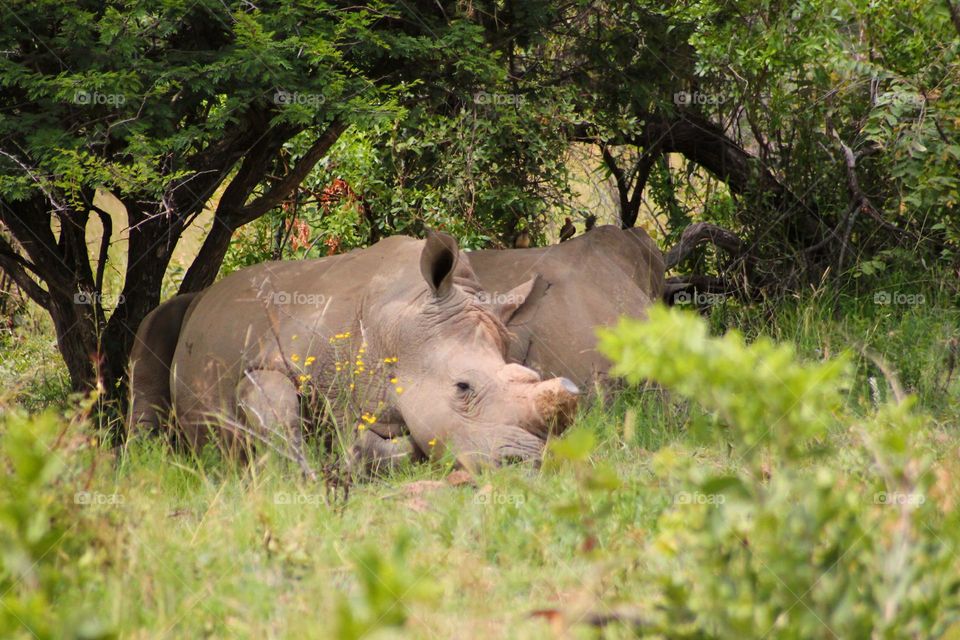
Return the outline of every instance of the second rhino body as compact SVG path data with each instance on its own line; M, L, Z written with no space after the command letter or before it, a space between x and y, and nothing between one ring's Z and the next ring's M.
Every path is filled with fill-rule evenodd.
M537 281L518 309L507 321L511 336L510 359L536 370L545 376L560 376L570 379L582 388L592 388L594 381L606 379L610 364L596 349L596 327L613 325L620 316L645 317L648 307L662 298L665 284L665 267L662 253L646 232L638 228L624 230L605 224L559 245L526 249L474 251L469 254L472 266L483 288L497 299L508 300L512 289L535 275Z

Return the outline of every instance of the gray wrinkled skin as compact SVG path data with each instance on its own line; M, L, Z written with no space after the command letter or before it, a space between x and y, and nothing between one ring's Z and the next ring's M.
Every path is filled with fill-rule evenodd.
M389 361L387 376L378 376L365 398L376 398L378 421L360 434L356 454L372 460L421 455L438 456L449 449L467 467L513 460L539 460L546 435L562 430L573 416L579 391L571 381L559 378L542 381L536 371L505 361L509 338L504 323L515 313L533 282L520 283L507 305L489 301L452 237L433 233L426 241L402 237L391 237L367 249L317 260L261 264L238 271L193 298L180 317L162 307L154 313L172 318L143 323L131 359L131 369L143 379L161 380L153 352L169 348L170 331L150 333L150 326L179 326L169 372L170 403L179 429L192 446L201 446L211 435L228 448L242 450L267 434L287 434L296 445L303 388L326 390L337 384L336 366L362 345L366 363ZM157 421L147 407L162 405L163 390L156 385L141 389L133 385L130 429Z
M596 349L596 327L614 325L620 316L645 317L648 307L661 299L665 284L663 256L653 241L641 228L622 230L613 226L601 226L561 244L542 248L476 251L469 254L471 264L483 288L489 292L509 292L536 274L536 282L520 307L506 322L512 338L508 357L547 376L561 376L571 380L583 389L592 389L596 380L605 380L610 364ZM510 295L492 293L494 300Z

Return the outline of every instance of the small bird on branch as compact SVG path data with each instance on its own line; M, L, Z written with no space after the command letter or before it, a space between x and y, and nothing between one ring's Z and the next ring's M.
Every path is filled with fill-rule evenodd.
M569 217L566 217L563 225L560 230L559 238L559 242L564 242L568 240L574 236L576 232L576 229Z
M530 235L527 230L523 229L516 236L513 243L514 248L529 248L531 245L531 240Z

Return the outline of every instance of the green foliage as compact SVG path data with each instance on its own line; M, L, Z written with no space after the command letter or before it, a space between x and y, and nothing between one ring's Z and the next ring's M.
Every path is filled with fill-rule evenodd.
M64 438L64 424L50 413L28 418L17 412L0 418L0 466L5 470L4 481L0 485L0 632L3 637L62 638L92 639L115 637L90 608L65 609L57 605L57 597L65 588L77 588L85 578L83 569L77 562L86 550L85 517L78 512L84 500L78 501L66 481L71 476L73 460L67 461L60 453Z
M408 552L414 541L411 533L402 531L390 552L373 543L356 552L355 569L361 588L361 596L356 602L345 598L341 601L337 614L337 637L341 640L358 640L382 629L403 627L410 615L409 606L411 602L435 600L438 593L431 577L423 572L416 572L409 567Z
M941 270L913 271L891 270L853 280L844 288L826 287L806 292L794 299L770 301L750 306L731 304L712 306L710 321L713 331L719 333L736 326L750 341L764 334L777 341L794 345L803 358L820 359L846 349L855 371L850 387L849 404L870 408L892 397L883 380L891 371L906 392L916 395L922 407L937 416L952 415L951 405L958 392L955 371L958 352L956 346L960 337L957 320L956 293L951 277ZM887 374L877 365L887 362Z
M225 266L227 270L282 255L296 258L319 257L364 246L390 234L421 235L426 228L443 230L455 235L466 250L504 243L521 229L528 229L538 239L558 211L569 211L571 205L565 156L568 147L561 129L544 125L570 118L561 91L535 91L525 86L510 85L495 64L498 53L481 48L460 50L463 84L455 90L455 108L447 106L451 96L444 94L442 104L425 103L422 88L416 85L396 95L398 110L391 120L354 128L343 134L326 158L284 210L261 218L232 247ZM297 223L308 224L308 242L295 241Z
M13 394L18 404L24 409L32 413L37 412L52 406L61 406L65 404L69 391L69 379L64 369L55 345L42 331L35 329L22 329L14 333L0 332L0 350L3 354L0 364L0 380L4 381L2 385L7 394Z
M837 415L847 366L842 360L810 364L797 362L792 349L762 338L749 345L734 331L721 338L709 337L703 320L674 310L653 309L648 324L627 321L601 334L602 350L615 361L619 372L634 380L649 379L719 415L737 462L745 461L748 473L711 470L695 464L674 447L663 448L654 458L654 471L660 482L675 489L673 504L660 515L657 534L643 553L658 589L652 625L669 637L725 637L772 634L783 638L940 636L960 619L960 582L957 578L956 516L951 499L934 482L945 473L936 466L926 418L911 411L912 401L884 406L864 421ZM846 464L816 460L797 455L839 423L845 425Z
M653 308L647 321L623 319L617 327L600 331L599 350L616 363L613 372L636 384L648 379L661 384L685 398L697 401L705 410L715 413L722 427L729 428L730 440L742 448L736 452L748 460L756 460L765 444L773 444L776 454L793 458L811 439L823 437L834 422L831 413L840 406L846 363L842 358L813 365L795 362L795 349L789 344L777 344L763 336L747 348L740 333L733 329L721 338L710 337L705 323L694 315L659 306Z
M377 19L365 10L342 12L321 3L279 3L261 9L202 2L184 6L177 2L139 2L97 9L95 5L42 2L7 6L1 36L13 54L0 62L0 78L6 101L29 100L31 110L8 107L0 121L0 135L21 141L15 154L4 156L0 195L13 200L23 199L30 190L53 188L82 208L85 188L107 188L119 194L142 193L158 197L191 173L183 161L229 135L253 111L277 102L274 122L299 127L323 122L335 111L369 111L370 101L378 101L376 90L353 70L362 61L351 59L344 44L370 41L370 25ZM14 156L31 168L33 178L12 164ZM29 37L42 39L32 54L24 46ZM309 30L297 28L305 20L309 20Z

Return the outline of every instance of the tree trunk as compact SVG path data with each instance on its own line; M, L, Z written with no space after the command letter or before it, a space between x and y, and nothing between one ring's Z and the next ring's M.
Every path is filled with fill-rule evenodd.
M179 290L179 293L189 293L199 291L212 284L226 255L234 230L226 224L216 220L213 226L205 239L200 251L188 270Z
M58 348L66 364L72 387L75 391L85 391L96 385L97 369L100 364L97 354L97 337L98 329L91 301L78 295L77 302L72 299L67 299L60 295L51 295L51 305L49 310L54 326Z
M178 219L172 221L161 215L145 216L131 199L125 198L128 216L131 223L128 251L128 261L125 274L122 296L101 334L100 351L104 363L101 372L103 383L109 395L125 412L127 399L126 368L128 359L138 327L149 312L159 305L163 278L182 230L182 225Z

